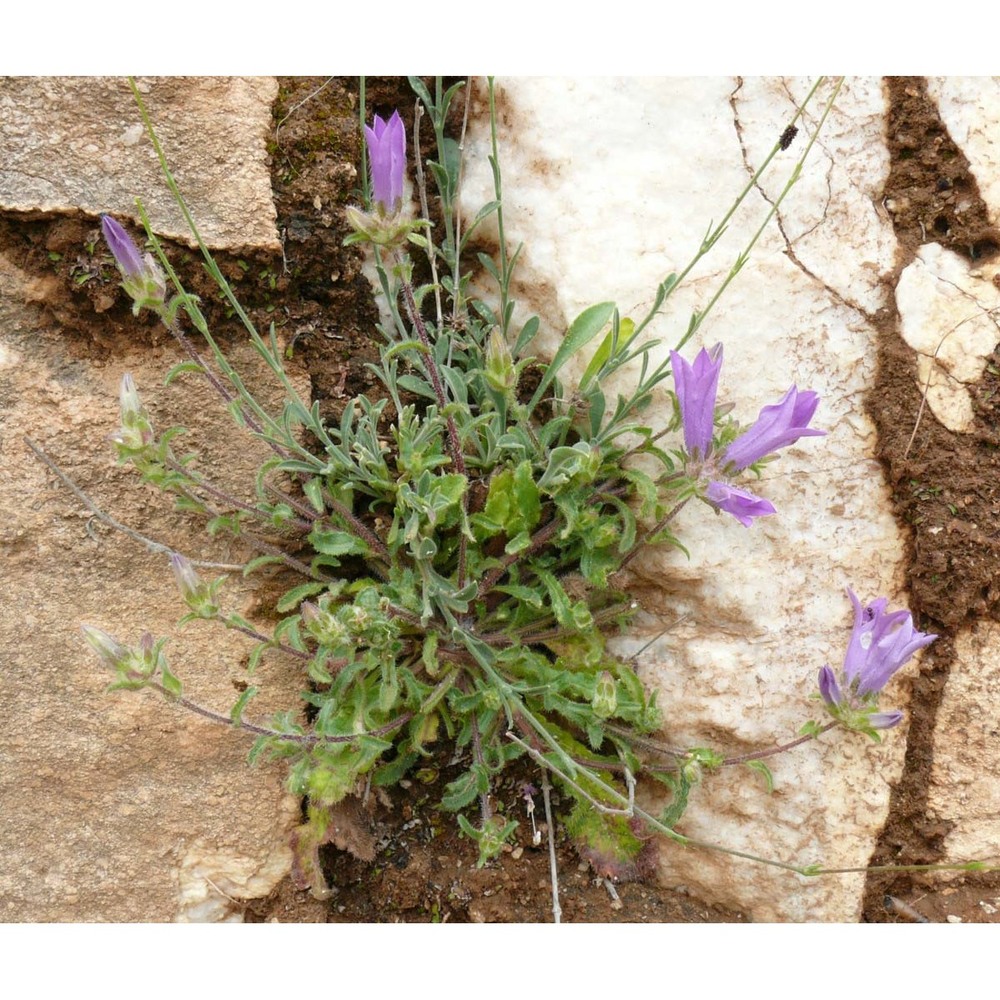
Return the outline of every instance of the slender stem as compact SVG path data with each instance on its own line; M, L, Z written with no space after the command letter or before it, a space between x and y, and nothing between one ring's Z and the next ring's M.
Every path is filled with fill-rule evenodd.
M476 763L485 768L485 760L481 745L481 740L477 717L473 713L471 721L471 737L473 757ZM493 816L493 810L489 800L489 790L479 793L480 812L483 825Z
M812 734L802 736L786 744L776 746L766 749L724 759L719 766L728 766L740 764L755 760L759 760L785 752L815 739L839 725L836 721L828 723Z
M172 470L188 478L195 487L204 491L223 503L253 515L267 523L272 523L272 517L268 513L225 492L213 486L202 477L172 458L163 458L163 464ZM292 518L287 522L302 530L309 530L313 527L310 522L302 519Z
M549 541L556 533L560 525L559 518L553 518L533 535L528 549L516 554L504 556L500 565L488 573L481 582L477 594L477 599L480 599L490 592L493 588L505 574L511 565L520 559L536 551Z
M375 729L342 736L327 736L312 734L289 734L247 722L241 719L237 723L229 716L204 707L183 696L175 696L158 682L148 679L133 670L126 674L129 680L140 681L147 687L157 690L170 701L192 712L212 721L258 735L271 737L284 741L307 745L322 743L349 743L366 736L378 737L399 729L413 718L414 712L407 712L388 723Z
M426 185L420 143L420 122L423 115L423 107L419 98L415 103L413 134L414 157L417 186L421 209L422 218L429 221L426 232L427 245L427 257L431 271L431 276L435 299L436 315L438 330L443 326L443 312L440 286L437 269L436 254L431 227Z
M679 502L652 528L645 532L623 559L618 568L620 570L626 567L635 557L647 542L661 531L680 511L692 498L689 496Z
M254 639L266 644L270 647L304 660L311 660L312 656L308 653L290 646L247 626L232 622L220 614L218 619L227 629L237 631Z
M740 192L721 221L711 228L696 253L684 269L675 279L669 288L671 292L675 290L702 258L718 241L727 227L729 222L747 196L755 187L780 149L780 141L775 143L771 151ZM660 310L665 300L661 299L640 322L636 327L633 337L638 335ZM819 77L800 106L792 120L791 125L798 119L825 78ZM805 153L794 172L800 169Z
M452 322L454 326L458 324L461 301L461 282L460 261L462 240L461 235L462 216L460 211L455 211L454 253L453 272L452 276L454 293L452 299ZM458 168L455 187L452 197L453 205L459 205L461 188L464 172L464 151L471 99L471 77L467 77L464 89L465 104L462 125L458 147Z
M42 463L46 465L77 498L91 511L93 515L114 529L142 544L152 552L169 556L176 554L176 549L158 542L124 525L102 510L32 439L24 436L24 441ZM199 568L241 571L245 568L243 564L236 564L188 559L191 565Z
M491 129L491 154L490 161L493 175L495 199L498 203L497 212L499 271L501 277L500 286L500 315L501 330L506 340L508 335L509 317L510 312L508 306L511 271L506 242L504 223L502 192L502 180L499 163L498 140L496 124L497 120L495 102L495 82L493 77L487 77L487 82Z
M292 556L279 547L270 544L250 533L240 535L249 545L257 550L276 557L292 569L310 579L326 583L332 582L330 578L313 570L311 567Z
M408 280L402 280L402 286L408 314L422 344L427 352L425 366L431 381L441 412L445 417L449 440L449 449L456 472L465 477L468 475L459 437L453 416L446 412L447 401L437 361L424 324L416 305L411 285ZM460 532L457 574L458 589L462 589L465 585L467 546L465 530ZM468 513L468 487L462 494L463 522Z
M547 828L548 847L550 870L550 882L552 894L553 923L561 924L561 906L559 898L558 870L555 846L555 832L550 798L551 786L548 777L547 769L543 767L541 771L541 781Z
M323 496L326 503L357 536L368 544L378 556L388 564L391 564L391 555L388 549L379 537L372 531L344 505L338 501L330 494L324 491Z
M444 415L448 403L436 358L425 327L416 305L411 285L408 280L402 280L402 287L409 317L426 352L425 366L442 414ZM468 475L455 423L451 415L447 413L446 417L451 457L456 470L462 475Z
M311 522L314 522L320 519L321 515L288 494L268 483L264 483L264 489L273 495L281 501L301 513L304 518Z

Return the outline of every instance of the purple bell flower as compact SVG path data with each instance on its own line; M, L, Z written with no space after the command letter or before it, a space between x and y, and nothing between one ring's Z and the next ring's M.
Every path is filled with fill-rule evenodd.
M754 518L776 514L776 508L768 501L758 497L747 490L731 486L721 481L714 480L709 482L704 495L713 506L730 514L746 527L750 527Z
M807 427L818 406L819 398L815 392L809 391L800 392L794 384L779 403L762 408L756 422L729 445L722 457L722 465L734 465L735 471L741 471L757 461L795 442L802 436L822 436L826 432Z
M855 620L844 664L844 678L847 684L855 688L859 696L878 693L893 675L920 649L930 644L938 637L933 634L925 634L914 629L911 615L906 609L886 614L888 598L880 598L865 607L848 587L847 593L855 608Z
M364 126L364 130L370 165L372 197L381 212L387 215L395 213L400 206L402 200L406 142L405 129L399 114L396 110L387 122L376 114L372 126Z
M687 454L686 473L695 482L699 495L716 509L729 513L748 528L755 518L776 513L774 506L750 492L732 485L731 480L736 474L761 459L805 436L819 436L826 432L807 427L819 404L819 396L813 391L800 391L793 385L778 404L763 407L755 423L734 440L721 454L713 453L717 389L723 357L722 345L718 344L709 351L702 349L691 364L675 351L671 351L671 364Z
M850 728L866 731L891 728L902 720L902 712L876 712L877 697L888 681L918 650L927 646L938 637L934 634L921 633L914 628L910 611L903 610L887 613L888 599L882 597L864 607L849 587L847 593L854 607L855 619L843 666L841 684L828 664L821 668L818 679L819 690L830 714Z
M720 342L710 352L702 348L692 365L675 351L671 351L671 361L676 393L681 414L686 448L690 455L706 457L712 443L714 428L714 415L719 375L723 359L723 348Z

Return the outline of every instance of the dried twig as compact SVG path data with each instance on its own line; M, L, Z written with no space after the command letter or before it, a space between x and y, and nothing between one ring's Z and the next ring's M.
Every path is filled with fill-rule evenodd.
M546 817L550 867L550 878L552 893L552 902L553 920L555 924L561 924L561 905L559 899L558 872L555 845L554 826L550 798L551 787L546 770L543 766L541 774L542 791Z

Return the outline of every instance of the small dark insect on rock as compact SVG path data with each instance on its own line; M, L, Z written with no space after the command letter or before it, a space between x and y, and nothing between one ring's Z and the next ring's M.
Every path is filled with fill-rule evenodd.
M798 132L798 128L790 124L782 133L779 140L779 146L781 150L787 150L795 138Z

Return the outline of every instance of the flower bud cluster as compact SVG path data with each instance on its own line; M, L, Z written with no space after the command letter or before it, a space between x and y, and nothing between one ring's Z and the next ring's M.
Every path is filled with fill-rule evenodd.
M317 604L307 601L301 605L302 620L308 633L322 646L327 647L336 655L352 656L360 645L377 652L393 650L398 640L399 623L381 607L381 602L376 588L367 587L357 595L353 604L343 604L333 612L321 603Z
M764 407L753 425L740 434L719 453L714 451L714 436L717 391L723 351L720 343L710 351L702 349L692 365L674 350L671 355L676 394L682 422L687 457L686 470L697 482L699 495L717 510L726 511L748 528L755 518L776 513L772 504L743 488L732 485L731 480L740 472L805 436L818 436L826 433L808 426L818 406L819 396L813 391L799 391L794 384L777 404Z
M169 693L179 693L179 684L169 671L163 651L166 639L155 640L149 632L143 633L137 647L126 647L103 629L84 624L81 629L87 643L98 656L103 664L118 675L118 681L113 687L142 688L159 673Z

